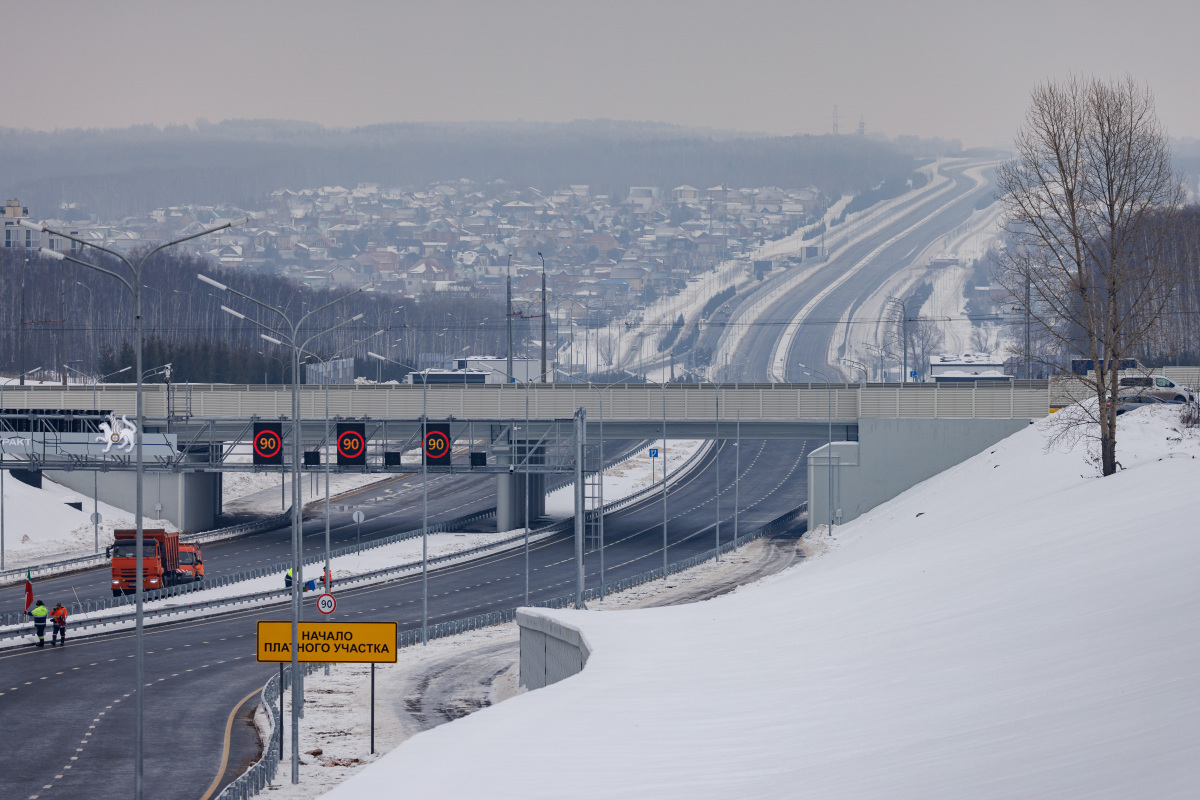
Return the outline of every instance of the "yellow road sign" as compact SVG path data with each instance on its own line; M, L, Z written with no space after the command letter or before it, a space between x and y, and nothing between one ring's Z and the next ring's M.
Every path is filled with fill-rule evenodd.
M299 662L328 662L395 663L397 659L398 639L398 622L323 622L300 622L298 630L299 643L298 658ZM257 622L257 661L262 662L291 662L292 623L288 621L261 621Z

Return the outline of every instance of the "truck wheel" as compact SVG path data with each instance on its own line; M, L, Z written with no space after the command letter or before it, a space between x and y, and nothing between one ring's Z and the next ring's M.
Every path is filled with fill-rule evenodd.
M120 590L112 590L113 598L122 596L123 592Z
M1187 402L1187 398L1182 395L1178 395L1174 397L1174 401L1179 403L1183 403Z

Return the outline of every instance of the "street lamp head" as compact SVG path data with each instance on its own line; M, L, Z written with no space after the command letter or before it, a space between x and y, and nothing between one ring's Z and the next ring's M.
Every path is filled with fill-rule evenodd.
M228 291L228 286L213 279L205 275L197 273L197 278L202 281L222 291Z
M49 248L40 248L39 253L42 258L44 258L56 261L63 261L65 258L64 254Z
M360 313L351 318L350 322L355 322L360 320L364 318L364 313Z
M40 232L44 231L45 227L43 224L34 222L32 220L25 218L19 219L19 226Z
M245 315L224 305L221 305L220 308L227 313L239 319L243 320L247 319Z
M265 340L278 346L282 346L283 345L282 341L273 337L269 336L265 334L260 334L260 337Z

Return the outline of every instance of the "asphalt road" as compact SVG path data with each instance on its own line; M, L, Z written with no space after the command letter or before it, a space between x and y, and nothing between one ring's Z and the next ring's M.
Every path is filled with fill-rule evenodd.
M803 374L796 364L801 363L825 370L827 366L828 345L837 323L846 311L857 306L891 274L907 265L906 257L924 248L966 220L974 210L976 202L992 188L988 186L976 189L973 181L961 174L970 164L943 170L952 184L949 193L920 206L903 208L875 233L847 247L799 286L780 297L766 309L742 340L738 357L728 371L727 380L743 382L770 382L770 362L773 348L786 327L806 305L884 242L901 233L953 199L955 203L883 249L865 268L824 297L810 313L807 324L800 325L786 359L788 380L820 381Z

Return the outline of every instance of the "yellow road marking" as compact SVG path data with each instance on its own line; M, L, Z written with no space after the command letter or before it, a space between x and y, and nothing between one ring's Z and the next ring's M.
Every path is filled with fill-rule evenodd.
M235 705L229 714L225 730L222 756L219 768L216 776L200 800L209 800L219 785L227 767L231 741L231 735L232 725L239 709L256 694L260 693L262 689L255 689L248 694Z

